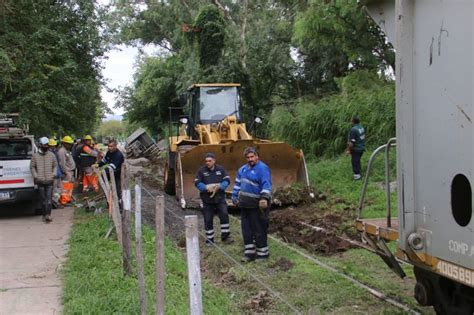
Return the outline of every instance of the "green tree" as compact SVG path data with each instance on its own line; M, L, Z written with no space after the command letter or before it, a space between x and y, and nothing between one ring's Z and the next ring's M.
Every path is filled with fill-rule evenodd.
M383 74L387 68L394 65L393 48L388 44L380 30L367 16L362 6L352 0L270 1L257 0L253 1L212 0L210 7L208 1L164 1L139 7L129 2L122 3L122 13L126 17L121 27L121 39L129 43L153 43L162 46L165 52L156 57L144 59L139 69L133 85L123 91L122 105L126 108L130 120L136 122L143 121L148 126L156 126L165 120L162 110L175 103L177 95L192 83L215 82L240 82L243 86L242 91L247 117L252 113L267 115L278 105L285 104L287 108L294 107L299 99L318 99L342 89L337 80L357 70L368 70L373 76L378 72ZM204 22L209 22L211 28L207 29ZM309 102L317 107L317 102ZM170 77L173 84L167 82Z
M114 139L123 139L125 136L125 127L122 121L114 120L111 120L107 121L103 121L99 126L96 135L98 139L103 139L106 137L110 137Z
M100 93L101 79L99 57L103 55L104 49L103 35L98 32L101 25L101 8L95 7L93 2L85 0L71 1L15 1L7 0L1 2L0 18L0 111L13 112L20 112L22 120L29 123L32 132L36 134L80 134L92 131L98 122L105 106L101 103Z
M194 24L194 28L193 28L198 35L199 51L199 57L201 69L205 69L213 65L217 65L220 59L225 43L225 22L219 10L214 6L205 6L199 13Z
M212 82L239 82L243 84L242 92L247 113L252 112L252 108L266 110L276 94L278 99L286 97L288 91L292 91L294 63L290 56L290 45L292 34L292 22L294 15L287 4L281 5L279 1L244 1L244 5L230 1L212 1L213 6L209 6L207 1L172 1L149 4L145 10L139 10L130 2L120 3L119 10L127 17L121 28L121 40L130 43L140 42L142 44L152 43L164 48L166 53L156 58L163 60L171 58L182 65L175 68L172 77L176 79L177 94L193 83ZM134 112L139 112L144 108L141 104L135 103L136 99L126 96L120 104L131 110L134 106L141 107ZM136 89L147 81L137 79L131 89ZM138 116L131 112L130 118L132 122ZM122 95L131 95L123 90ZM150 63L150 59L146 59L143 63ZM168 64L162 61L161 65Z
M179 106L176 83L180 68L182 68L180 62L175 58L159 59L161 58L145 58L138 68L134 78L133 86L122 89L120 93L118 105L124 108L126 112L125 117L131 122L141 122L144 126L150 130L155 130L159 127L163 128L163 122L167 122L169 114L168 107L175 107Z
M317 94L323 94L337 89L336 78L346 76L350 71L361 69L379 70L383 73L390 65L394 70L394 52L392 46L388 43L380 29L366 13L363 6L352 0L336 0L332 1L320 0L313 0L307 8L299 13L294 28L294 41L299 50L303 69L301 77L307 90L317 91Z

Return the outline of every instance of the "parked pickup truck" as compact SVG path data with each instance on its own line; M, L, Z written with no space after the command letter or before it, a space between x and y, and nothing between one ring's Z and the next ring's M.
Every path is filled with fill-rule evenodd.
M38 193L34 183L32 175L30 171L30 163L33 153L36 149L33 136L27 134L27 129L18 127L16 123L18 116L17 114L0 114L0 205L22 203L28 203L36 209L38 200Z

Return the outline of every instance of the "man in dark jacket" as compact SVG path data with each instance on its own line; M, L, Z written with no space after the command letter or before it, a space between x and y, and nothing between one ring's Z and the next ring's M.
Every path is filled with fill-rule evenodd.
M346 151L349 154L351 154L351 160L353 172L353 176L354 180L361 180L361 158L365 150L365 129L361 126L360 121L358 117L353 117L351 121L352 125L348 138L348 145Z
M199 189L201 199L203 203L203 210L206 238L206 244L212 244L214 241L214 233L213 222L214 214L217 213L220 219L221 235L221 240L226 243L231 242L230 233L229 219L225 197L225 189L230 185L230 178L224 168L220 165L216 164L216 159L214 153L207 153L205 157L205 165L198 170L195 180L195 186Z
M105 156L98 164L99 167L106 165L110 166L113 170L113 174L115 179L117 194L119 199L121 199L121 168L124 161L124 156L117 146L117 142L114 140L110 140L108 144L108 150Z
M238 170L232 194L232 201L241 211L241 225L244 244L244 253L243 262L248 262L253 260L264 261L269 257L269 250L267 241L267 237L269 222L269 213L271 201L272 182L270 169L266 164L259 160L257 149L250 147L245 150L244 155L248 162Z
M53 184L56 174L58 166L57 160L54 154L49 149L48 144L49 140L45 136L39 139L40 147L38 153L33 154L30 165L30 169L35 183L37 185L41 200L43 219L46 223L52 222L51 214L52 204Z

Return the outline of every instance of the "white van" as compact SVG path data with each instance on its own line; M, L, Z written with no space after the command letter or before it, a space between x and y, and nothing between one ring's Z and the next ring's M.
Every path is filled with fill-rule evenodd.
M30 162L33 154L36 150L33 136L26 134L24 129L15 126L15 119L18 115L0 115L0 205L16 203L28 203L33 204L36 208L38 200L38 193L34 183L30 168Z

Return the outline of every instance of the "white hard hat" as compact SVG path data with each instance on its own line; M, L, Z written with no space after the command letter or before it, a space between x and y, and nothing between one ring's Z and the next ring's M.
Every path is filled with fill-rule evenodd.
M39 143L42 145L47 145L49 141L50 140L46 137L42 137L39 139Z

